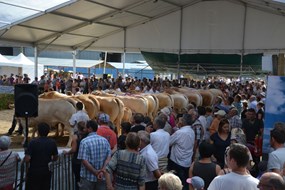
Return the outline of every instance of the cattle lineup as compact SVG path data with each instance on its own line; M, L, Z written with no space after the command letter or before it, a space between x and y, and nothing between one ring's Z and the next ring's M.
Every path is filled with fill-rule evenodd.
M20 77L9 77L1 77L1 85L12 85L24 83L30 83L38 85L38 116L30 118L26 127L25 118L14 117L14 122L20 125L21 131L25 132L27 127L32 129L32 138L25 152L25 162L32 164L27 174L33 177L28 179L27 185L35 185L40 188L46 182L46 187L50 188L50 180L39 179L37 164L42 163L43 155L49 155L50 159L44 161L48 163L56 161L58 156L54 141L47 140L50 128L55 128L59 139L67 131L69 136L66 146L71 148L62 153L72 156L72 171L74 175L74 189L141 189L152 190L173 185L175 189L229 189L231 183L241 187L244 182L249 190L259 189L262 185L259 180L269 175L278 179L280 187L284 188L283 167L285 160L280 153L282 146L285 142L285 124L277 123L270 134L271 146L276 150L269 154L269 159L265 160L262 154L262 141L264 130L265 107L267 86L264 80L241 81L232 79L216 78L207 78L202 80L186 79L173 80L158 78L151 79L121 78L97 79L95 75L88 78L80 75L75 78L64 78L59 75L42 76L32 81L26 76L25 80ZM43 146L48 147L45 151L38 149ZM35 138L37 130L40 137ZM276 160L276 156L280 161L279 166ZM8 136L14 132L9 130ZM266 173L267 170L276 173ZM230 179L237 179L233 183ZM53 172L48 170L49 175ZM51 179L48 175L46 179Z

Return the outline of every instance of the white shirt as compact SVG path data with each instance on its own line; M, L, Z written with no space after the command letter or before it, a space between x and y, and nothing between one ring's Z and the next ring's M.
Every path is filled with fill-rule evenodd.
M158 159L157 155L150 144L149 144L141 150L140 151L141 156L143 156L145 160L146 166L146 171L145 182L149 182L157 180L153 174L153 170L154 171L159 169L158 164Z
M158 129L157 131L150 133L150 143L152 146L158 157L159 158L166 158L169 152L170 136L168 132L167 132L163 129Z
M193 129L192 130L191 126L184 126L175 132L170 138L170 146L172 146L171 152L170 159L177 164L184 167L190 167L192 160L193 151L195 136Z
M91 119L89 118L88 114L85 111L79 110L74 114L72 115L69 121L70 125L74 126L74 132L77 132L78 131L77 124L78 122L82 121L86 122Z
M279 148L270 153L269 154L268 163L267 167L268 171L270 171L274 169L282 170L283 169L283 165L285 162L285 147L281 147L283 148Z
M250 175L241 175L234 172L233 172L228 173L228 174L215 177L208 187L208 190L258 190L257 186L259 182L259 180L255 178Z

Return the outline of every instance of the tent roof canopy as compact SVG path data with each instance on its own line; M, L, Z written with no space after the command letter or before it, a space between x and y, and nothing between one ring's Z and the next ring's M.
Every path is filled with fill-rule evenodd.
M285 7L284 0L230 0L222 1L214 0L210 1L198 0L107 0L43 0L31 1L9 0L2 0L0 3L0 46L36 46L41 50L50 49L73 50L77 49L82 50L116 51L120 52L127 51L138 51L145 49L155 51L171 51L169 35L161 34L164 32L173 33L160 26L165 22L168 27L179 28L179 20L180 10L183 14L187 14L192 7L210 10L208 20L220 12L219 10L215 11L215 7L210 4L221 3L221 7L225 10L234 6L239 10L237 14L242 18L244 15L243 8L248 7L251 12L257 11L272 15L285 16ZM144 32L151 42L152 40L151 34L157 35L156 31L161 38L153 38L159 41L156 48L152 43L146 46L140 45L145 39L143 38L139 39ZM183 20L195 19L184 15ZM174 47L172 50L184 49L184 47ZM210 47L206 46L210 49L219 49L219 47ZM148 28L155 28L148 33ZM163 44L167 39L170 44ZM236 22L240 24L238 20L232 20L231 22ZM178 35L177 30L173 38ZM191 47L186 51L192 51ZM201 22L204 21L201 15ZM206 28L200 28L201 31ZM233 47L234 50L238 49Z

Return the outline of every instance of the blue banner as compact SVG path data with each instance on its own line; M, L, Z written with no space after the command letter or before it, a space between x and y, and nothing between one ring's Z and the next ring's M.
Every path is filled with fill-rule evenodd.
M14 94L14 86L6 86L0 85L0 94Z
M285 122L285 77L281 76L268 76L267 91L266 95L265 110L265 123L263 139L263 153L269 153L271 152L270 141L270 131L274 126L277 123L281 122Z

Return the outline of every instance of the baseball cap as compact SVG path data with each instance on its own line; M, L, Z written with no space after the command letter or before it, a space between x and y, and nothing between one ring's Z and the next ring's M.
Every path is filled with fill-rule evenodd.
M220 110L216 112L215 111L214 115L218 115L225 116L226 114L227 113L223 110Z
M108 114L102 113L99 115L99 119L101 122L108 123L110 120L110 118Z
M193 176L195 177L189 178L185 181L190 184L192 184L193 188L198 189L196 190L200 190L205 187L204 181L201 177L197 176Z

